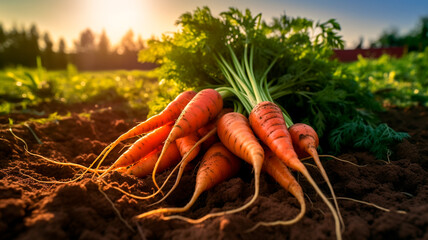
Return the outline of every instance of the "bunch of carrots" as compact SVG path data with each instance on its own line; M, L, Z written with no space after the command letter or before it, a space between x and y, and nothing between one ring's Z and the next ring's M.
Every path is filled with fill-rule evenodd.
M154 193L147 196L133 196L142 199L152 199L162 191L170 177L178 169L177 177L173 186L160 200L151 205L157 204L165 200L178 185L186 166L199 155L203 155L196 177L195 192L186 206L174 208L161 208L142 213L134 218L139 219L158 213L168 214L184 212L190 208L201 194L221 182L233 176L239 169L242 160L251 165L254 171L255 188L253 197L241 207L221 212L210 213L198 219L191 219L178 215L163 216L164 219L179 219L192 223L198 223L213 217L240 212L251 206L259 197L259 185L261 172L265 171L300 202L301 211L294 219L271 222L260 222L247 231L252 231L260 226L287 225L297 222L305 215L306 207L302 188L289 170L296 171L303 175L323 200L330 210L334 219L337 239L341 239L341 235L344 225L334 193L327 175L319 159L317 151L319 141L317 133L311 126L301 123L294 124L286 109L275 103L275 99L280 96L283 89L270 86L267 79L269 71L275 63L275 59L261 74L254 71L254 54L258 45L252 43L257 38L249 34L242 53L238 55L232 47L228 44L228 53L213 52L213 56L225 82L211 88L206 87L197 91L185 91L180 94L161 112L131 129L105 148L91 166L85 170L90 171L102 178L111 171L119 171L141 177L151 174L153 182L157 189ZM333 198L333 205L317 185L300 159L308 156L312 157L329 187ZM114 147L124 140L143 135L106 170L100 170L101 164ZM156 174L170 167L175 167L161 187L156 180ZM260 14L251 21L260 21ZM98 164L95 168L91 167L99 160Z
M179 169L174 185L163 198L152 205L162 202L177 187L186 165L201 153L203 156L197 173L194 193L186 206L174 208L160 208L140 214L135 219L140 219L155 214L163 213L167 214L183 212L189 209L201 194L221 182L235 175L239 169L242 160L252 165L254 171L255 187L253 197L241 207L227 211L211 213L198 219L191 219L178 215L164 216L164 219L179 219L194 223L199 223L209 218L239 212L251 206L259 196L259 184L261 171L265 171L296 198L301 206L301 211L294 219L271 222L258 222L249 232L260 226L287 225L297 222L303 217L306 209L302 188L291 173L290 169L301 173L313 187L330 209L334 218L336 235L340 240L343 223L333 190L317 154L319 140L316 131L308 125L301 123L294 124L286 112L272 100L270 92L262 85L266 84L266 74L258 80L251 71L251 58L244 58L255 49L246 45L242 64L238 63L234 51L230 50L232 63L227 62L223 56L218 56L218 64L230 82L230 86L223 86L215 89L207 88L198 91L186 91L177 96L162 112L139 124L122 135L115 141L106 147L90 167L100 158L98 165L95 169L89 168L102 178L111 171L119 171L141 177L151 174L153 182L157 189L153 194L138 198L149 199L160 193L175 170ZM330 188L334 201L335 207L319 188L300 159L309 156L313 158ZM98 169L110 151L122 141L139 135L143 135L106 170ZM156 180L156 174L172 166L174 169L160 188ZM233 109L224 107L225 103L233 105ZM203 154L200 149L206 149Z
M319 142L317 134L310 126L300 123L287 127L282 111L275 103L268 101L261 101L256 104L248 117L241 113L223 108L223 101L222 92L212 89L203 89L197 93L193 91L187 91L182 93L159 114L141 123L124 134L106 148L100 155L102 161L107 155L119 142L138 135L147 134L140 138L106 170L95 169L95 172L103 172L99 177L104 177L109 171L119 171L140 177L151 174L156 185L156 173L172 167L179 167L180 170L174 185L170 190L158 203L164 200L177 186L183 173L185 166L199 154L203 142L206 150L196 177L196 184L194 194L186 206L179 208L162 208L140 214L137 218L141 218L158 213L176 213L188 210L197 199L200 194L221 182L235 175L239 169L241 159L253 166L255 181L255 192L251 200L239 208L223 212L211 213L199 219L187 219L178 215L166 217L164 219L183 219L192 223L200 222L212 217L239 212L249 207L257 198L259 194L259 180L262 169L268 173L282 186L297 198L301 206L301 212L295 219L287 221L279 221L271 223L258 223L252 230L262 225L266 226L280 224L285 225L295 223L303 217L305 210L305 203L302 189L292 174L289 169L296 170L306 177L330 208L336 221L336 230L340 237L339 215L336 210L320 190L299 158L309 155L313 157L319 167L323 169L318 157L316 150ZM153 194L143 199L151 198L158 194L165 185L166 182ZM328 179L324 171L322 170L324 176Z

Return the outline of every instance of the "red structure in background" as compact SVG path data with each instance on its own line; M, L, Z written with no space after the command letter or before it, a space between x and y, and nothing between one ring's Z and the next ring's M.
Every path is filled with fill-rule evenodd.
M333 57L334 59L338 59L341 62L350 62L358 60L358 55L360 55L366 58L374 58L372 59L378 58L384 54L387 54L394 57L399 58L403 56L407 51L407 47L390 47L388 48L380 48L360 49L338 50L334 50L335 53Z

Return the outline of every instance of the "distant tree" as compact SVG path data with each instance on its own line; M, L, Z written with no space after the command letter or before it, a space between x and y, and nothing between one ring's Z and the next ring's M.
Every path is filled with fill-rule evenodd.
M85 29L80 35L79 41L75 41L76 52L82 52L80 53L86 52L86 53L95 51L95 39L94 35L90 29Z
M137 47L134 41L134 34L131 28L122 38L121 43L120 41L119 51L124 54L126 55L127 54L137 51Z
M0 46L4 46L3 45L6 39L6 35L4 29L3 30L3 25L4 24L0 23Z
M419 50L420 51L428 47L428 17L422 17L416 27L408 33L403 35L399 35L398 29L394 28L384 31L379 38L371 43L371 47L384 47L403 46L407 46L409 51Z
M55 67L55 59L53 48L53 43L50 37L49 33L45 33L43 37L44 43L44 48L42 52L42 62L45 67L51 69Z
M16 66L20 65L28 67L35 67L37 63L36 58L41 56L43 66L49 69L65 69L68 63L74 64L78 69L85 70L127 69L145 69L155 67L150 65L143 65L137 61L137 54L139 50L145 47L142 37L139 35L136 41L134 41L134 33L131 29L124 35L119 44L113 47L110 42L104 29L97 39L94 33L89 29L84 30L79 34L79 38L73 42L74 45L73 52L67 52L65 40L60 38L56 49L50 34L46 32L41 36L35 23L28 28L24 26L18 27L15 23L10 30L6 31L0 22L0 69L9 66ZM121 55L118 53L120 48Z
M58 53L65 53L66 51L66 44L64 39L62 38L60 38L58 48Z
M361 36L359 42L355 48L356 49L362 49L364 41L364 38L362 37Z
M145 47L145 45L144 40L143 40L141 35L139 35L137 41L137 49L138 51L144 49Z
M43 37L44 42L45 46L43 51L46 52L53 53L53 43L50 37L49 33L46 32Z
M59 69L65 69L67 66L68 61L67 59L66 48L66 44L64 39L62 38L60 38L58 46L58 51L56 55L56 62L55 67Z
M30 28L28 36L28 41L25 37L25 32L23 33L24 35L24 46L22 46L26 49L25 54L25 60L23 64L30 67L35 67L36 65L36 59L39 55L40 57L39 38L39 33L37 28L35 24L32 24Z
M7 38L6 33L3 28L3 26L0 22L0 51L3 51L5 46L6 36Z
M18 30L18 26L14 25L11 30L8 34L8 39L6 40L5 59L7 59L9 65L21 65L28 66L28 64L31 64L29 59L33 59L32 56L34 56L33 50L29 44L25 29Z
M105 30L103 30L100 36L100 37L98 45L98 52L102 55L108 55L110 51L110 42L108 38Z
M379 47L386 47L401 46L402 43L401 38L399 35L398 30L397 28L393 28L388 30L383 31L383 32L379 38L373 45Z
M428 16L421 18L420 23L420 27L419 25L420 31L419 37L420 39L419 50L423 50L424 48L428 46Z
M6 37L7 37L5 32L3 28L3 26L0 22L0 68L3 68L5 65L5 47Z

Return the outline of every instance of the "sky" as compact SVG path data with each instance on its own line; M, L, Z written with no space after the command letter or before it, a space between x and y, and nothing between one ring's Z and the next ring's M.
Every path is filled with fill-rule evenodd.
M428 0L357 0L217 0L0 0L0 22L7 31L14 26L29 28L32 24L36 24L40 34L47 32L56 43L61 37L65 39L68 48L73 47L73 41L77 40L82 31L89 28L96 34L100 34L104 29L110 40L112 45L116 45L128 30L132 29L136 37L140 35L143 39L160 36L164 33L177 31L176 21L182 13L194 11L197 7L208 6L214 15L226 10L230 7L236 7L242 10L249 8L254 15L260 13L267 22L274 17L278 17L284 14L291 17L303 17L322 22L334 17L342 27L340 33L345 41L346 48L353 48L359 43L360 38L364 38L364 46L377 39L383 31L394 28L398 29L400 33L405 34L416 27L421 17L428 16Z

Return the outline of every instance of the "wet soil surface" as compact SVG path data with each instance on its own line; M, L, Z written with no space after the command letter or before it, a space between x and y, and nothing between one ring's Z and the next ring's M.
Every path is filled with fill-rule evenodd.
M65 183L82 173L81 169L51 163L37 156L25 152L23 143L10 133L7 118L14 118L13 132L27 143L30 152L61 162L70 162L89 166L103 149L121 134L145 118L146 112L125 111L121 104L112 104L108 106L84 105L64 108L51 106L44 108L71 113L68 117L43 123L28 122L27 126L18 124L37 117L30 114L14 114L0 117L0 235L2 239L225 239L335 239L334 220L327 206L303 177L294 173L306 193L307 212L302 220L290 226L261 227L250 233L244 233L258 221L288 220L296 216L300 208L294 197L281 187L267 174L262 173L260 196L255 204L240 213L209 219L199 224L192 224L179 220L163 220L160 214L134 221L133 217L143 212L161 207L175 207L184 206L190 198L194 188L197 160L188 167L179 186L165 202L155 206L147 206L161 197L150 200L138 200L120 193L116 188L141 196L147 195L155 190L151 177L139 178L114 171L105 177L107 184L101 184L92 178L92 174L87 173L77 181ZM398 131L408 132L411 137L393 147L393 152L388 159L377 159L366 151L344 151L339 157L350 162L343 162L329 158L322 159L337 196L351 198L376 204L390 210L386 211L365 204L344 199L337 200L345 223L343 239L428 239L428 110L419 106L405 109L392 108L381 115L382 120ZM254 189L253 173L250 166L244 163L238 175L202 194L193 207L182 215L191 218L199 218L208 213L237 208L251 199ZM131 139L116 147L105 160L103 167L109 166L121 153L126 146L136 140ZM322 190L328 194L328 188L318 172L311 164L307 167ZM158 174L158 182L162 183L170 171ZM82 112L91 112L91 118L85 117ZM170 180L165 189L173 185ZM37 142L35 135L39 138L42 144ZM399 214L400 209L408 214Z

